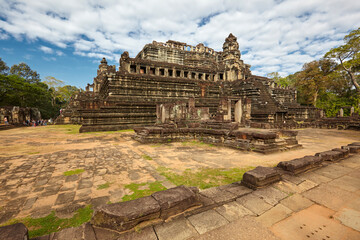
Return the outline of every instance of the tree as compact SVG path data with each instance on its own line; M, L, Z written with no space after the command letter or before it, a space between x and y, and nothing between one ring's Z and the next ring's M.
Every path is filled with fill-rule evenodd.
M267 73L267 77L273 79L274 81L274 82L283 87L294 86L294 81L290 74L288 77L281 77L279 73L277 72Z
M8 75L9 69L9 68L5 62L0 58L0 74L4 75Z
M56 78L51 76L48 76L44 78L47 79L43 82L46 83L50 88L50 90L52 98L52 106L55 106L56 102L56 99L61 97L60 93L59 92L59 88L65 83L61 80L57 79Z
M360 80L359 76L360 64L360 28L356 29L358 30L354 30L344 37L345 44L338 47L332 49L327 53L325 55L326 58L332 58L338 60L341 67L347 74L352 84L355 88L360 96Z
M25 63L20 63L17 65L13 65L10 69L10 74L19 76L23 78L28 82L31 83L35 83L40 82L40 75L35 71L31 70L31 68Z
M330 86L329 83L331 79L331 75L336 67L335 63L329 59L322 59L317 61L313 61L309 63L305 63L303 66L302 71L296 73L296 82L295 84L299 91L299 97L301 102L307 104L311 104L316 106L319 94L324 91Z

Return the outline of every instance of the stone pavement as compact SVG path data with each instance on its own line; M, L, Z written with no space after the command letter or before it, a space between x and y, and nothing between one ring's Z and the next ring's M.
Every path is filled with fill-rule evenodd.
M267 239L271 240L276 239L291 240L314 239L328 240L335 239L346 239L351 240L360 239L360 153L336 163L328 163L325 167L296 176L284 175L283 180L265 188L254 191L250 191L245 195L235 200L200 213L190 216L182 215L169 220L164 223L150 227L145 227L134 232L120 233L90 226L86 224L78 228L72 228L40 238L34 238L40 240L68 239L70 237L74 239L132 239L177 240L190 239L194 240L201 239L207 240L216 239ZM225 200L224 196L221 201Z

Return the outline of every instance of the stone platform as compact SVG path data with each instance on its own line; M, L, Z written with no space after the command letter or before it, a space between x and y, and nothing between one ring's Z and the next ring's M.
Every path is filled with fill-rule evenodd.
M196 140L220 146L223 146L246 151L252 151L266 154L300 148L301 147L296 138L298 132L289 130L270 130L250 129L246 128L242 129L221 128L217 129L207 128L201 126L197 127L182 127L178 128L173 126L159 125L160 126L135 128L135 134L132 138L142 143L164 143L182 141L189 141Z

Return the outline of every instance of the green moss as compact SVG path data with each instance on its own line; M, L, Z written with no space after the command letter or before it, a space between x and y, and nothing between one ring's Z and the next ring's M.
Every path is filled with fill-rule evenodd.
M63 175L68 176L72 175L79 174L85 171L84 169L74 169L76 170L72 170L64 172Z
M196 171L189 169L185 170L182 174L178 174L171 171L171 170L164 167L160 167L156 170L162 175L165 176L168 180L176 185L180 185L193 186L199 187L200 189L204 189L232 183L234 182L241 181L244 173L249 170L253 169L255 167L248 167L240 169L238 168L225 169L215 168L216 169L208 168L202 168Z
M22 222L29 230L29 237L32 238L39 236L41 236L62 230L62 229L72 227L77 227L86 222L90 221L92 216L93 212L91 205L89 205L81 209L78 209L74 216L71 218L66 218L62 219L55 216L55 212L53 211L49 215L42 218L33 218L29 217L18 219L13 219L2 225L3 226Z
M127 201L137 199L143 197L148 196L155 192L161 191L167 189L158 181L154 182L148 183L141 183L139 184L133 183L126 185L125 186L125 187L133 192L131 195L125 195L122 199L123 201ZM139 189L139 188L143 186L145 186L143 190Z
M106 183L98 185L97 190L105 189L110 187L110 183L108 182L106 182Z
M146 160L153 160L150 156L146 155L142 155L142 158Z

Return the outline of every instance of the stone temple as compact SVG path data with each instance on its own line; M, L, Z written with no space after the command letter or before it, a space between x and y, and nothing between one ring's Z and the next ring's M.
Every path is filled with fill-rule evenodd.
M154 41L144 46L135 58L131 58L126 50L121 56L119 70L114 66L107 65L107 59L103 58L93 82L86 87L86 91L79 94L73 98L67 109L64 109L57 123L82 123L81 132L118 130L152 125L159 121L162 115L170 112L166 107L179 102L185 103L186 107L201 110L201 119L228 122L235 122L242 126L262 127L264 123L272 127L292 121L314 120L321 114L317 108L300 106L296 101L296 90L279 86L270 79L251 74L250 65L243 62L236 37L231 34L224 40L223 51L217 52L201 43L196 46L192 46L185 43L170 40L164 43Z

